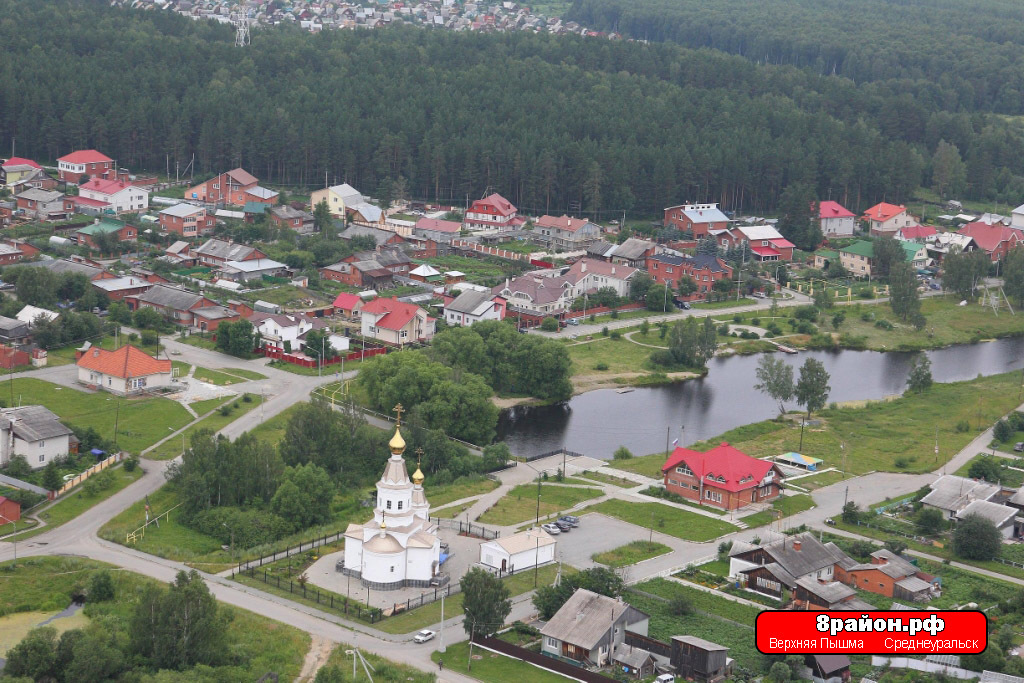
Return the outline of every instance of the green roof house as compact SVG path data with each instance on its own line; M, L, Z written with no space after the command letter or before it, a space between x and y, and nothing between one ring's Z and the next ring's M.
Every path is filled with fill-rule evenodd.
M859 240L839 250L840 262L847 271L856 276L869 277L874 263L874 241ZM898 243L904 250L905 261L916 269L926 267L928 258L924 245L918 243L899 241Z
M75 235L79 244L95 249L99 248L94 239L101 234L113 234L118 242L131 241L136 241L138 233L137 228L121 220L105 217L90 225L76 231Z

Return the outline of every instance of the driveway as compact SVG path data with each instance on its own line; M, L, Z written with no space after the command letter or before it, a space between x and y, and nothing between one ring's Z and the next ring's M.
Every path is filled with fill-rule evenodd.
M649 540L649 531L641 527L600 514L590 513L581 516L580 526L556 537L558 554L562 562L580 568L588 568L599 565L590 559L592 555L616 548L635 540Z

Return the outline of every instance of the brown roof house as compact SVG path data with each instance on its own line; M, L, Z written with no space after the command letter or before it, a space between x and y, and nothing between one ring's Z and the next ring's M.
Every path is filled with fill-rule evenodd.
M541 650L542 654L582 666L600 666L609 663L617 649L629 650L624 643L626 630L647 636L650 616L619 599L604 596L581 588L575 592L541 630L542 639Z

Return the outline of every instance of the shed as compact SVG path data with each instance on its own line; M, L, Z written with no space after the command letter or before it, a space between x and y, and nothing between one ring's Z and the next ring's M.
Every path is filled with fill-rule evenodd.
M275 314L281 313L282 309L280 305L260 300L257 300L253 305L254 311L259 312Z
M504 572L511 572L516 570L545 564L554 560L556 542L554 538L542 529L535 527L508 537L499 538L480 544L480 564Z

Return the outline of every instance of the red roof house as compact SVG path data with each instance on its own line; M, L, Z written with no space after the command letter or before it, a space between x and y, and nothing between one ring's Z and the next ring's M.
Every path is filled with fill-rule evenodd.
M363 305L363 300L356 294L346 292L342 292L336 298L333 303L333 307L347 317L352 318L358 318L358 315Z
M474 201L466 212L464 224L468 230L482 230L489 229L508 230L520 226L523 221L517 219L517 208L501 195L495 193L481 199Z
M732 510L754 503L771 501L781 494L782 473L773 462L753 458L724 442L705 453L680 447L676 448L662 467L665 486L667 490L700 503L723 509Z
M818 203L818 211L821 230L824 237L835 237L851 236L855 229L855 215L836 201L827 200Z
M436 320L428 316L425 310L414 304L401 302L396 299L380 297L365 304L361 308L362 336L373 338L390 344L403 345L408 343L429 341L434 335Z
M81 353L77 361L79 382L122 395L133 394L165 386L171 382L171 361L157 359L131 345L125 345L115 351L93 348Z
M964 225L959 232L972 238L979 247L990 255L992 262L1004 259L1008 251L1024 241L1024 231L1006 226L998 223L993 225L978 221Z
M937 234L937 229L932 226L915 225L899 229L896 238L905 241L923 241L927 238Z
M897 231L904 227L916 225L916 221L908 214L905 205L895 205L882 202L868 209L861 217L868 225L871 234L875 236L895 235Z
M72 183L76 183L93 178L106 178L114 176L114 160L93 149L88 150L77 150L67 155L58 158L58 172L60 179Z

